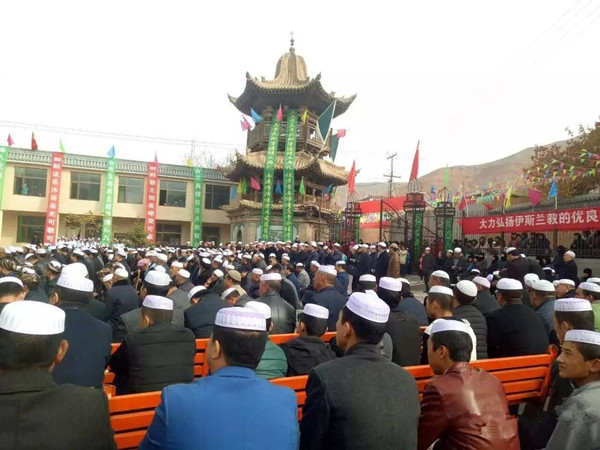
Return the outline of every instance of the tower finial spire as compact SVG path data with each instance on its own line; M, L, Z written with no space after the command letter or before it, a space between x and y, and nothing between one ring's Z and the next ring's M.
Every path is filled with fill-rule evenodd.
M290 53L294 53L295 51L294 45L295 41L294 38L294 33L292 30L290 33L290 45L291 45L290 49Z

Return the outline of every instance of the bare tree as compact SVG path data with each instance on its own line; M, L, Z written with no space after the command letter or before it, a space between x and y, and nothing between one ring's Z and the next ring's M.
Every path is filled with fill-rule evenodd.
M227 168L235 164L237 151L234 149L228 151L226 155L220 156L216 156L213 152L205 151L189 151L184 154L183 164L187 164L190 157L194 166L213 169Z

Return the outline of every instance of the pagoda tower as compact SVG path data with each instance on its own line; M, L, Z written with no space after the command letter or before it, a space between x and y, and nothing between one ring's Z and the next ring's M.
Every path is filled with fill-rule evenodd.
M336 97L334 92L326 92L322 86L320 74L313 78L309 77L304 59L295 53L293 37L289 51L281 56L277 63L274 79L256 78L247 73L244 92L238 97L229 96L230 102L243 114L251 117L251 108L263 118L248 133L245 155L238 154L235 162L226 174L229 179L239 183L237 200L224 207L231 221L232 240L239 241L315 240L333 239L332 230L334 221L340 217L341 211L334 206L331 194L336 187L347 183L349 174L345 169L326 159L331 153L331 130L317 130L317 119L333 104L334 118L346 112L356 97ZM324 141L321 134L326 136Z

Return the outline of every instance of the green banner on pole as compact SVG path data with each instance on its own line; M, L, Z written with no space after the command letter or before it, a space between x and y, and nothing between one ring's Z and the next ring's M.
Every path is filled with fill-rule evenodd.
M194 201L193 220L192 243L193 247L197 246L202 239L202 220L203 202L204 198L203 191L204 175L202 167L193 167L194 181Z
M263 195L262 202L261 225L261 240L265 241L269 241L269 231L271 223L272 206L273 200L274 178L274 171L279 140L279 135L281 126L281 122L277 120L276 114L273 116L268 144L266 160L263 175Z
M298 120L298 115L297 110L293 109L288 111L287 118L287 130L286 145L284 157L283 176L283 218L282 237L284 241L291 241L294 239L293 232L294 212L295 178L294 174L295 170L296 144Z
M8 155L10 151L10 148L5 146L0 146L0 209L2 206L3 188L5 177L5 172Z
M116 178L117 159L113 157L109 157L107 160L107 176L105 190L101 239L101 245L106 246L111 245L113 240L112 233L113 208L114 202L114 189Z

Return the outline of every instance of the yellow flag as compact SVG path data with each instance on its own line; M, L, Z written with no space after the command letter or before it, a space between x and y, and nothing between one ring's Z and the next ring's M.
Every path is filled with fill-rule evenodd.
M511 185L506 192L505 204L505 208L509 208L511 205L512 187Z
M188 157L186 165L189 167L193 167L193 163L191 155L189 156Z
M305 124L307 119L308 113L307 107L301 117L301 120L303 124Z

